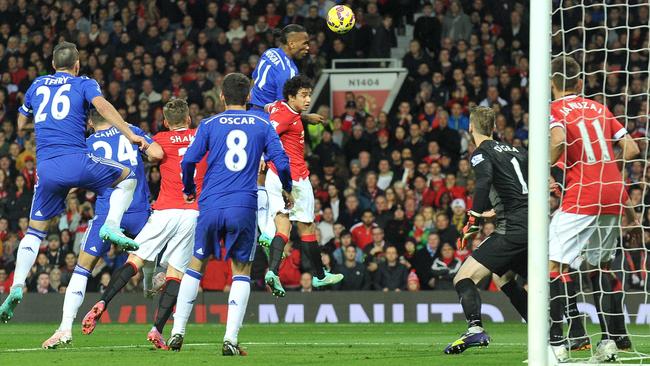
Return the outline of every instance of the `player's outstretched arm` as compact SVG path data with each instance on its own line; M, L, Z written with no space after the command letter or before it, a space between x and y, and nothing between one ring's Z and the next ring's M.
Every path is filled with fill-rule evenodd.
M149 146L145 151L145 155L146 154L149 161L153 163L156 163L160 161L164 158L164 152L162 148L157 142L152 142Z
M264 151L276 167L284 191L290 193L292 189L292 184L289 160L281 145L278 134L274 132L273 128L269 123L267 126L267 132L265 138L265 144Z
M149 144L144 138L133 133L128 124L124 121L122 117L112 104L106 100L103 96L97 96L92 99L92 103L102 117L103 117L119 130L129 141L140 146L141 150L146 150Z

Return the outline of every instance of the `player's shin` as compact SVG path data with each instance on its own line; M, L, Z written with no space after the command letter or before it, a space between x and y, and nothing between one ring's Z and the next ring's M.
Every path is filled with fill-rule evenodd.
M614 273L610 273L611 277L611 283L612 293L608 296L610 300L610 311L611 316L610 321L610 330L613 336L618 337L627 337L627 332L625 322L625 317L623 311L623 304L624 300L623 293L623 287L619 278Z
M27 233L20 242L16 257L16 263L12 288L19 287L24 287L26 279L37 257L41 243L47 234L47 232L35 229L30 226L27 231Z
M107 306L114 296L122 290L122 289L138 271L137 266L131 262L127 261L121 268L117 270L111 278L110 282L103 294L100 300L104 301L106 306Z
M474 281L470 278L464 278L456 283L455 288L457 292L465 315L468 322L468 329L475 326L482 327L481 308L481 300L480 295Z
M226 331L224 337L224 341L228 341L235 345L238 345L238 333L242 325L245 314L250 293L250 276L242 275L234 275L232 279L232 283L228 300L228 314L226 327Z
M613 275L605 271L595 271L590 275L594 294L594 301L598 315L602 334L602 339L614 339L616 335L625 335L625 331L624 318L622 304L622 296L619 289L614 288L614 279Z
M179 334L184 336L186 327L192 308L197 296L202 275L199 271L189 268L188 267L181 281L178 293L176 308L174 315L174 322L171 334L174 335Z
M566 307L566 299L567 297L565 284L566 280L565 276L558 272L550 272L550 316L551 320L550 333L550 343L554 346L560 346L565 344L565 339L563 333L563 318L564 310Z
M567 301L567 305L564 315L568 323L569 329L569 335L571 339L581 338L586 336L586 331L583 324L582 317L577 307L577 294L575 286L576 286L575 282L569 277L566 283Z
M312 274L315 278L322 279L325 277L324 268L321 255L321 250L316 238L316 234L305 234L301 236L301 240L303 247L304 251L307 255L310 261Z
M510 301L522 318L527 321L528 320L527 313L528 296L526 290L514 280L512 280L501 286L501 289L506 295L510 300Z
M271 243L271 247L269 253L269 270L278 275L284 249L285 246L288 241L288 237L282 233L278 232L273 239Z
M91 271L79 265L78 264L75 268L68 285L66 291L63 307L62 321L59 327L59 331L67 331L72 329L73 322L76 317L79 308L83 302L85 295L88 279L91 275Z
M132 201L137 182L133 173L131 173L127 178L117 184L110 195L109 202L110 205L106 220L106 224L119 229L124 212L126 212Z
M268 234L266 232L269 221L269 209L268 194L264 186L258 186L257 216L257 222L258 228L262 236L266 239ZM268 245L268 241L266 244Z
M162 333L165 325L172 313L173 308L176 303L178 297L181 281L181 279L173 277L167 277L164 290L160 298L155 321L155 326L158 331Z

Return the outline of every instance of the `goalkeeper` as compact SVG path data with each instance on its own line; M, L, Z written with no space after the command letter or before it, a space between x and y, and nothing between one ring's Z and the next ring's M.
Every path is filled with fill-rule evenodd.
M491 340L483 328L481 316L481 300L476 284L483 279L494 273L496 283L509 298L511 302L522 317L527 320L527 292L515 280L515 274L527 276L527 217L528 211L527 198L528 188L526 183L528 159L526 150L493 140L491 136L495 125L495 112L487 107L477 107L471 110L469 131L476 148L470 160L476 175L476 185L472 208L468 213L469 219L457 244L461 250L479 232L481 221L485 219L495 219L496 231L486 239L482 243L463 264L454 279L454 285L459 297L468 325L468 330L457 340L447 346L444 351L447 354L458 354L471 347L487 346Z

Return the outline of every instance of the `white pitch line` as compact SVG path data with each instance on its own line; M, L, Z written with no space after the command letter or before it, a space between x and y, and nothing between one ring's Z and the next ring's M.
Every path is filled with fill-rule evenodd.
M323 343L315 342L243 342L242 346L319 346L323 347L332 346L395 346L396 343L378 342L327 342ZM141 344L139 345L124 345L102 346L74 347L75 346L60 347L57 351L77 351L115 349L127 349L150 348L150 345ZM39 347L37 348L19 348L0 350L0 353L25 352L44 351ZM429 343L398 343L396 344L401 346L419 346L444 345L448 343L433 342ZM218 346L218 343L187 343L183 346L196 347ZM491 343L496 346L525 346L527 343Z

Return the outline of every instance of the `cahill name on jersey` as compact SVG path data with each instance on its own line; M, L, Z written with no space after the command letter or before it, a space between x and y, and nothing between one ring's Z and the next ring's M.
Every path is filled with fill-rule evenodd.
M135 174L138 183L135 191L131 205L127 211L129 213L147 211L150 209L149 202L150 194L147 182L143 161L137 145L132 144L126 137L122 135L116 127L111 127L109 129L98 131L88 137L86 141L88 150L95 155L118 162L123 165L130 168ZM95 210L97 214L104 214L108 212L110 194L113 190L109 190L98 197ZM137 135L144 137L148 143L154 142L144 131L139 128L134 126L130 126L131 130Z
M309 177L309 171L304 158L304 129L300 114L295 111L284 101L279 101L272 104L270 108L270 119L271 123L280 137L284 149L289 158L292 180L296 181ZM269 161L269 166L277 175L277 170L273 163Z
M164 152L164 157L160 164L161 182L161 186L159 195L153 206L153 210L178 209L191 209L198 210L198 205L197 201L190 203L185 202L182 195L183 185L182 180L181 163L182 159L186 152L188 147L193 140L196 134L196 129L182 129L162 132L155 135L153 139L161 146ZM200 194L203 183L203 179L207 165L205 157L198 165L194 177L197 189L197 198Z
M551 105L550 128L564 128L566 137L566 150L564 156L566 171L564 185L565 189L561 209L565 212L589 215L604 214L612 214L617 215L621 213L622 205L628 198L621 173L616 163L613 148L613 142L617 142L627 134L625 127L619 123L606 106L594 101L574 95L570 95L553 101Z
M94 98L102 95L100 87L96 81L87 77L76 77L64 72L57 73L36 78L25 94L23 105L19 108L19 112L28 117L33 117L37 142L36 151L38 160L71 154L87 153L85 135L88 110Z

